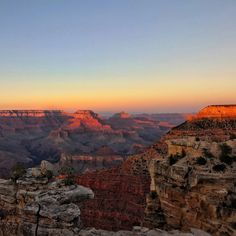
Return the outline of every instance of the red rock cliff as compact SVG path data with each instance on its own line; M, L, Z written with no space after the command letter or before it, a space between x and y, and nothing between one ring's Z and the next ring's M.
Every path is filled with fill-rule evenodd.
M236 118L236 105L210 105L200 111L197 115L189 117L189 120L195 119L210 118L216 118L220 119L231 118Z
M146 203L146 195L149 191L150 187L150 178L148 170L148 165L150 156L155 157L153 156L160 157L156 150L153 148L149 150L150 155L145 154L141 154L131 157L120 166L109 170L103 170L87 173L78 177L78 183L84 186L91 187L95 194L95 198L86 202L81 209L82 213L82 220L85 227L94 227L98 229L103 229L116 231L117 230L124 229L131 230L134 225L141 225L144 220Z

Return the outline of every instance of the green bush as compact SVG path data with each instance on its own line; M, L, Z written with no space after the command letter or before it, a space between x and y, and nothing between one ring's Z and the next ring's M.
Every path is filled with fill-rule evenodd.
M183 149L182 148L181 154L181 158L184 158L186 155L186 151Z
M53 178L53 172L51 170L47 170L45 174L45 178L46 176L49 180Z
M230 155L232 152L232 148L227 144L225 143L220 146L221 150L221 153L224 155Z
M70 185L74 185L75 183L75 171L73 167L69 166L63 166L59 171L59 172L61 175L65 175L65 178L63 180L64 184L68 186Z
M157 194L156 191L151 191L150 195L152 199L156 199L157 198Z
M225 164L215 164L217 165L213 166L213 170L217 172L223 172L226 168Z
M232 152L232 148L228 145L225 143L220 146L221 150L220 161L226 164L231 165L234 160L230 155Z
M230 135L230 139L236 139L236 134L235 133L231 133Z
M203 151L205 157L210 159L214 157L214 155L206 148L204 148Z
M183 148L180 155L180 153L173 154L175 155L172 154L168 157L169 165L173 165L181 159L185 157L186 157L186 152Z
M231 201L230 208L236 209L236 199L232 199Z
M178 160L176 156L176 155L171 154L168 158L169 162L170 167L171 166L175 164Z
M7 215L7 214L4 210L0 210L0 220L5 218Z
M26 172L26 170L23 164L21 163L17 163L12 169L10 179L11 177L12 181L16 182L19 178L23 177L23 176Z
M207 161L206 159L202 157L198 157L196 160L196 164L200 165L204 165L208 162Z
M231 225L232 228L235 229L236 229L236 222L233 222Z

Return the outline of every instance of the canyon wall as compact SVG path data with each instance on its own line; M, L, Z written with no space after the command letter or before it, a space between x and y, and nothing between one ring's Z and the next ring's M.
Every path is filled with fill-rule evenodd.
M189 231L191 227L202 229L213 235L223 235L228 236L236 234L236 165L236 122L234 110L236 106L213 106L205 108L194 118L171 130L163 139L168 146L167 153L163 155L163 161L152 160L149 169L151 177L151 190L147 198L146 219L146 225L154 227L162 227L166 229L177 229Z
M146 196L149 191L150 185L150 178L148 168L150 157L159 159L160 157L156 149L152 148L147 153L134 156L129 158L120 166L111 169L85 173L77 178L77 182L82 185L90 188L94 191L95 195L94 199L85 202L81 210L84 227L94 227L98 229L104 229L114 231L123 229L126 230L131 230L134 225L142 225L145 216Z

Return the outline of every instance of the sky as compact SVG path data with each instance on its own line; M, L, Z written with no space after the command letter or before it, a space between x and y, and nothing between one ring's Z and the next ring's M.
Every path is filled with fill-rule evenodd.
M97 112L115 112L123 110L130 112L192 112L211 104L236 104L236 0L96 0L42 0L38 1L26 0L0 0L0 109L61 109L68 110L91 109Z

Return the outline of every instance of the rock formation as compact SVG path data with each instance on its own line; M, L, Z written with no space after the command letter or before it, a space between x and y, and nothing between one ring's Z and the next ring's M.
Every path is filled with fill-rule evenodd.
M188 117L193 115L194 114L182 113L163 113L151 114L147 114L143 113L145 114L135 114L134 117L137 118L145 118L150 120L154 120L158 122L161 128L163 127L164 128L168 127L172 128L184 122Z
M173 229L188 230L192 227L202 229L214 235L236 235L236 191L235 187L236 183L236 122L234 110L236 106L211 106L204 109L192 119L171 130L163 139L168 146L167 153L163 153L163 160L152 160L149 168L151 177L151 191L147 198L146 219L146 224L155 227L163 227L167 229Z
M120 231L116 232L101 230L97 230L93 228L91 229L80 230L79 236L125 236L210 236L210 235L200 230L196 229L191 229L191 233L183 233L177 230L169 232L158 229L150 229L143 227L139 227L135 226L132 231Z
M229 119L236 118L236 106L234 105L210 105L200 111L197 115L193 116L189 116L190 120L193 119L201 119L205 118L216 119Z
M116 160L124 159L124 156L140 152L147 146L151 144L169 130L168 125L166 128L160 127L159 122L151 119L136 118L126 114L120 115L118 119L104 119L94 112L87 110L83 110L72 113L68 113L61 111L33 110L13 110L5 111L0 111L0 177L8 177L11 168L18 162L24 163L28 168L39 164L43 160L47 160L51 162L58 162L63 155L69 156L76 160L83 158L93 159L88 165L84 162L86 167L83 170L91 169L95 163L94 169L110 166L114 166L122 162ZM105 164L101 160L101 155L96 153L103 147L106 147L112 150L114 154ZM102 157L108 159L107 155ZM79 163L77 160L73 164ZM81 169L79 165L77 169Z
M93 198L94 194L90 189L78 185L66 186L61 180L51 181L43 174L48 165L45 163L39 168L28 169L25 175L18 179L16 183L11 180L6 180L0 179L0 236L15 236L13 235L22 236L39 236L45 235L52 236L57 235L68 236L77 235L81 226L79 205L86 199Z
M81 210L81 215L84 227L94 227L98 229L103 229L115 231L122 229L127 230L131 230L134 225L141 225L144 220L145 215L146 197L150 188L150 179L148 169L150 158L160 158L158 151L151 147L145 154L136 155L127 159L121 166L106 170L102 170L86 173L78 177L77 182L82 185L90 188L94 191L95 195L94 199L87 201L85 201Z
M90 171L78 176L77 182L85 187L76 186L72 187L64 186L60 180L50 183L47 178L41 175L50 167L52 171L53 166L43 163L41 170L34 168L28 171L24 178L18 180L16 185L8 180L0 180L0 225L0 235L6 233L13 235L19 234L28 235L54 235L79 235L83 236L98 235L104 236L109 235L132 235L136 236L167 235L184 235L176 230L191 232L186 235L205 235L205 233L192 228L198 228L217 236L227 236L236 235L236 127L235 106L209 106L187 121L171 130L164 137L142 153L131 156L118 166L107 170ZM64 123L60 130L68 134L57 140L63 147L65 139L69 144L71 138L80 137L78 130L88 131L89 125L82 125L82 120L76 131ZM104 131L105 135L120 132L128 124L137 124L150 121L144 120L134 121L132 117L125 115L125 117L119 116L114 119L124 119L120 130L114 127L111 120L106 123L113 131ZM115 155L113 148L104 145L94 148L97 156ZM73 155L74 159L88 161L89 156ZM131 231L110 232L120 230L132 230L134 225L143 225L149 228L136 227ZM85 229L79 232L79 227L92 227L105 230ZM90 112L84 112L93 119L101 119ZM123 132L121 136L115 138L116 142L125 137ZM94 199L88 199L94 195L87 187L91 188L95 195ZM93 139L93 133L90 132L88 141ZM77 204L84 200L79 209ZM160 228L169 232L157 230L154 228ZM98 136L99 132L95 131L94 136Z

